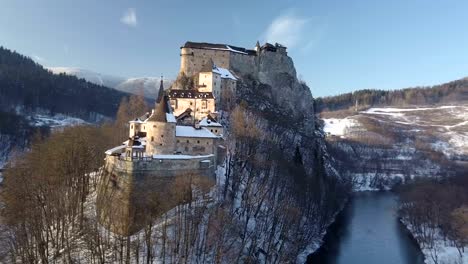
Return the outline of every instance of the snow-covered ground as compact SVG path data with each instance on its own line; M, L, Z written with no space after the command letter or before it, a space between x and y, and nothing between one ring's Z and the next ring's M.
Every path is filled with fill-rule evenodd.
M403 133L411 133L417 136L424 136L431 137L433 149L442 153L450 159L468 159L468 105L445 105L447 106L427 107L399 108L392 107L384 108L372 108L362 111L358 114L344 118L330 118L324 119L324 130L328 135L339 136L345 138L352 137L354 132L366 129L359 122L359 118L369 118L390 126L395 127Z
M324 118L324 131L328 136L328 140L335 149L349 158L339 158L343 163L342 173L352 178L355 183L355 191L387 190L414 177L428 177L444 175L448 173L440 162L443 157L458 165L468 164L468 104L427 107L397 108L373 108L342 118ZM327 113L327 117L333 117L333 113ZM438 153L443 154L439 158Z
M333 118L323 119L324 123L324 132L325 132L330 135L339 136L344 136L349 133L349 129L355 127L359 125L358 121L354 119L353 120L351 116L343 119L336 118Z
M71 126L87 124L87 122L79 118L77 118L61 114L57 114L52 116L50 115L40 114L36 114L36 115L28 117L27 118L30 122L31 125L36 126L47 126L53 128L59 128L69 126Z
M401 221L413 235L420 246L425 257L425 264L468 264L468 250L467 246L461 254L461 257L458 249L454 245L452 241L448 240L444 240L442 236L438 233L436 236L436 240L432 248L422 242L421 238L417 237L413 231L411 224L404 220Z

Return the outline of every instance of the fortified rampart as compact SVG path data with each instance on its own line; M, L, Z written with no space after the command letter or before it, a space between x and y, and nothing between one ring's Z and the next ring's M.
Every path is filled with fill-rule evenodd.
M279 61L276 59L271 59L268 57L288 59L285 47L281 46L280 44L272 45L268 43L261 47L257 44L256 48L251 50L224 44L200 43L188 42L183 46L181 48L181 65L180 72L188 76L191 76L200 72L203 66L211 60L213 61L216 66L232 70L240 75L255 74L261 71L262 65L269 62L271 60ZM268 62L262 62L266 59ZM282 65L277 66L282 68Z
M98 191L97 200L97 212L100 223L115 233L123 235L130 235L142 229L144 225L156 217L154 213L159 211L153 207L171 208L182 202L171 197L176 177L201 177L205 179L211 179L214 184L215 178L214 172L216 164L215 155L196 156L174 155L162 155L149 158L127 159L116 156L107 156L105 168Z

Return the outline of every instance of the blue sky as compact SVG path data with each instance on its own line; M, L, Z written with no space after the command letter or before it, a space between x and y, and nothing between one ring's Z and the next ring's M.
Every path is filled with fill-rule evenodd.
M228 1L177 1L153 1L37 0L0 0L0 45L30 56L45 66L59 66L78 67L106 74L127 77L158 76L162 74L174 78L179 68L179 48L186 40L225 43L252 48L257 40L285 43L289 48L289 54L294 60L298 74L310 87L314 96L332 95L367 88L394 89L422 85L432 85L468 76L468 1L410 0L379 1L375 0L338 0Z

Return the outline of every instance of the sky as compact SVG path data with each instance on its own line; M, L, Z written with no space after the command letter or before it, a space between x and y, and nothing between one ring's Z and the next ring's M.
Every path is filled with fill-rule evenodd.
M44 66L56 67L60 66L81 68L101 73L123 77L165 76L174 79L180 67L180 47L187 41L222 43L249 48L253 48L257 40L282 43L288 47L288 54L293 58L299 78L307 82L314 96L329 96L361 89L395 89L418 86L434 85L468 76L468 0L436 0L304 0L246 1L170 0L135 1L113 0L106 1L84 0L0 0L0 45L29 56Z

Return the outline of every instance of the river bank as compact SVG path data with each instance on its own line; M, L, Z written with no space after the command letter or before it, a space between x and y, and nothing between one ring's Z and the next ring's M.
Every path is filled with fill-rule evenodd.
M460 253L452 241L443 238L439 230L434 230L436 235L432 246L424 242L422 238L418 237L417 233L414 231L414 227L407 221L400 219L401 222L407 229L411 234L419 245L424 255L426 264L468 264L468 249L467 247Z

